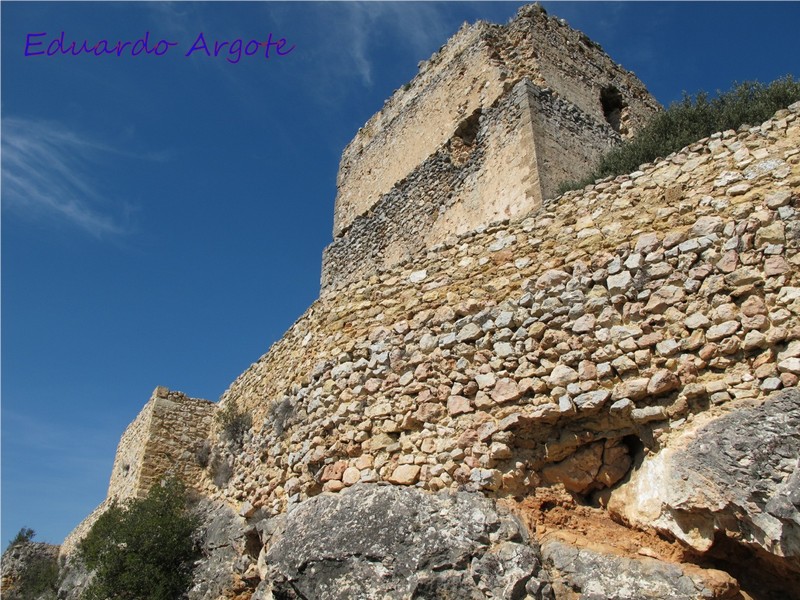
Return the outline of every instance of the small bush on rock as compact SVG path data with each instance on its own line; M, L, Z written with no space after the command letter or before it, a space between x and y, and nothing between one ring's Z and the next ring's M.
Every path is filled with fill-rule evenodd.
M208 467L210 459L211 451L211 444L209 440L204 440L197 448L195 454L195 458L197 463L200 467L204 469Z
M95 571L95 578L82 596L83 600L172 600L183 598L190 584L193 563L198 555L194 534L198 524L197 518L188 510L186 489L179 481L172 479L153 487L145 498L114 505L101 515L79 547L79 555L89 569Z
M271 423L274 431L277 436L281 436L287 427L291 422L291 418L294 410L294 406L288 397L284 397L282 400L273 402L269 407L268 412L268 424Z
M230 479L233 473L233 469L230 463L225 456L216 453L211 457L210 468L210 474L215 485L219 488L224 487Z
M8 547L14 546L19 544L26 543L32 541L36 534L34 530L30 528L26 527L22 527L15 536L10 542Z
M8 600L27 600L31 599L44 600L55 600L58 588L59 570L56 553L47 550L54 547L32 541L36 534L32 528L22 527L11 541L6 552L16 553L21 567L16 580L9 586L4 583L2 597ZM9 560L13 562L14 558L4 553L3 560Z
M19 585L14 591L7 596L8 600L14 600L15 598L26 599L36 598L38 600L50 599L55 600L58 589L59 571L57 559L53 557L37 556L30 561Z
M238 446L242 444L245 433L252 427L252 418L249 412L239 409L238 405L234 402L228 402L223 407L219 408L216 414L216 420L220 427L223 437L231 441Z

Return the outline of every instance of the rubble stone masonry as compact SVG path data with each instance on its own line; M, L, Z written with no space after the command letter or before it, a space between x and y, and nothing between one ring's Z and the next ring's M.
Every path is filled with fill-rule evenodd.
M524 494L543 483L562 482L570 491L585 494L611 486L627 473L634 446L656 447L675 432L690 425L698 414L724 410L729 403L759 399L779 388L796 386L800 372L800 256L800 122L800 102L759 126L716 134L639 171L555 198L523 218L501 221L441 242L422 256L322 295L271 350L234 382L220 400L252 412L254 426L242 449L230 450L234 476L221 490L207 480L206 492L274 511L324 490L333 491L361 482L388 482L433 490L463 486L493 494Z
M490 222L517 217L539 207L543 190L546 196L554 196L557 183L581 177L618 138L607 122L599 123L549 90L543 90L524 78L494 106L464 121L453 138L380 199L367 213L354 220L350 228L324 250L322 272L322 288L342 287L402 261L412 259L450 236L463 233ZM561 159L566 155L574 158L569 164Z
M202 469L197 463L196 455L200 446L210 435L216 405L206 400L190 398L181 392L171 391L163 387L158 387L135 421L126 430L118 446L108 491L108 499L124 499L144 496L153 484L158 482L166 475L175 475L188 482L198 479Z
M207 497L232 504L245 516L277 514L312 496L369 482L428 490L469 490L497 497L525 497L550 484L595 501L625 478L637 456L658 452L705 420L745 404L756 405L777 389L797 387L800 370L800 102L780 111L764 123L715 134L638 170L554 198L554 186L642 123L658 107L639 81L612 62L595 44L536 7L525 7L506 27L481 23L463 29L367 123L344 152L339 175L334 242L324 253L322 294L271 349L237 378L215 404L159 388L120 440L106 501L66 539L60 553L69 555L110 501L140 496L165 474L176 474ZM242 440L225 438L214 426L214 411L234 405L253 419ZM205 444L212 450L207 463L196 456Z

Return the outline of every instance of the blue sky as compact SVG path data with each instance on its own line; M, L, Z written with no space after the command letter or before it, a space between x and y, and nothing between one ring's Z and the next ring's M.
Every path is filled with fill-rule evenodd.
M318 295L321 251L331 240L336 171L341 151L357 130L465 20L507 21L522 3L1 3L2 16L2 546L24 525L37 529L39 539L57 543L104 498L118 438L158 384L213 401L292 324ZM735 80L769 81L787 74L800 75L796 46L799 3L563 3L545 3L545 7L600 43L615 60L636 73L663 105L680 98L683 91L728 89ZM64 31L66 41L137 40L149 31L152 46L161 39L178 43L162 56L25 56L27 34L48 33L30 40L48 42ZM283 38L295 48L286 55L244 57L237 63L196 53L185 56L201 31L207 42Z

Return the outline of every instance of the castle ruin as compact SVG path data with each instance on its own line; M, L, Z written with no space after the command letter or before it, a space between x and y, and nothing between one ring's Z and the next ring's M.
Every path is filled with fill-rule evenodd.
M481 22L463 26L442 49L420 65L419 74L408 84L396 92L357 134L344 150L339 168L334 215L334 242L323 251L322 290L348 283L410 259L449 238L499 220L518 217L540 206L543 199L553 197L560 183L583 177L604 152L641 127L660 106L638 79L611 60L597 44L559 19L550 17L537 4L522 8L507 26Z
M141 496L162 474L177 473L206 497L235 507L243 521L292 514L340 492L363 494L376 482L420 493L465 491L504 501L521 511L539 501L529 529L534 535L549 527L549 544L539 559L552 582L519 598L572 598L582 590L577 558L611 566L605 572L635 573L636 598L657 598L667 588L678 598L741 598L737 569L763 583L800 580L797 504L800 441L793 433L800 425L800 214L800 102L763 123L712 135L636 171L552 198L560 181L580 177L603 151L640 127L659 107L637 79L616 64L583 35L534 6L523 8L508 25L466 25L363 127L344 151L337 181L334 240L323 255L322 294L275 344L229 386L217 406L160 388L121 440L107 499ZM255 537L232 568L244 589L273 589L268 560L273 529L247 522ZM223 438L211 418L218 405L247 412L253 424L238 446ZM196 461L195 451L207 438L233 475L221 482ZM609 514L648 554L607 538ZM742 558L735 568L706 568L735 547ZM61 549L67 555L105 504L72 533ZM465 586L481 578L475 562L461 561ZM312 577L300 566L286 568L282 582Z

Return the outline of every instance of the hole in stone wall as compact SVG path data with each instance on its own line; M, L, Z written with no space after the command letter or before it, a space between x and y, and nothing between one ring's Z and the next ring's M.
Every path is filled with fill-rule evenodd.
M632 470L640 467L644 457L644 452L645 446L641 439L637 436L632 434L622 437L622 444L628 448L628 452L632 460Z
M456 129L448 144L448 148L452 164L459 167L467 162L475 146L475 142L479 131L479 125L481 110L477 109L468 117L461 122Z
M559 506L556 502L548 500L541 503L540 508L541 512L547 512Z
M624 101L623 96L615 86L608 86L600 90L600 99L605 119L617 133L621 132L622 111L627 105Z
M604 464L601 473L605 470L604 482L605 486L587 494L584 500L587 505L595 507L603 507L607 505L612 491L629 480L630 474L641 466L644 456L645 445L637 435L630 434L617 440L609 446L608 441L604 456L604 463L608 462L612 464Z
M475 142L479 128L479 121L481 114L481 109L476 109L473 113L459 124L454 133L454 137L459 138L465 146L470 146Z
M255 528L245 531L245 553L253 558L258 558L260 552L263 546L258 532Z

